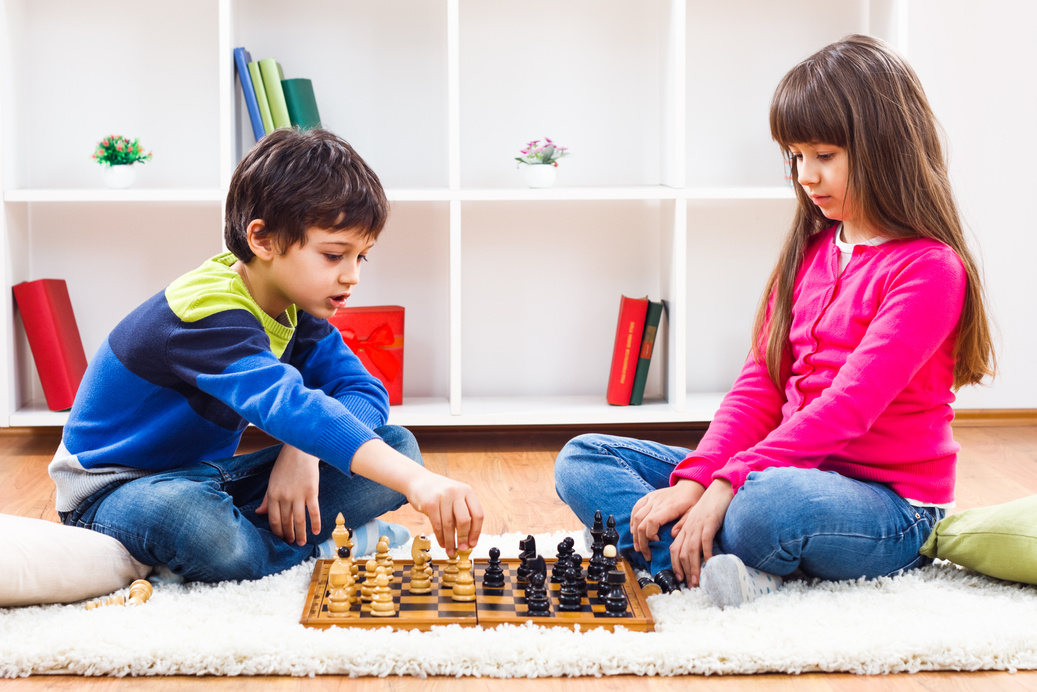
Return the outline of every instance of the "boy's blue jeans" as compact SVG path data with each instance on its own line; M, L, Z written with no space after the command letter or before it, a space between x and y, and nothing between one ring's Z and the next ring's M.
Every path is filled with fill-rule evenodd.
M808 576L836 580L879 577L926 565L932 561L917 552L944 513L943 509L914 507L883 484L854 480L829 471L779 467L751 473L732 501L714 543L714 553L734 554L749 566L783 577L799 569ZM636 439L590 434L573 439L559 452L555 467L556 492L588 527L592 524L595 510L615 517L620 539L617 548L635 567L655 573L670 568L671 523L659 529L659 541L651 543L652 564L634 551L629 519L635 502L652 490L668 487L670 472L689 454L689 450Z
M287 542L271 532L266 514L256 514L265 494L271 470L281 448L280 444L259 451L146 476L99 491L62 519L65 523L98 531L117 538L139 562L150 565L165 564L184 579L209 582L254 579L277 573L314 557L319 544L330 537L338 513L342 512L347 527L359 527L386 512L397 509L407 502L403 495L358 475L349 476L321 460L320 466L319 502L322 532L313 535L308 519L307 543L302 546ZM385 426L374 430L386 443L418 464L423 465L417 442L406 428Z

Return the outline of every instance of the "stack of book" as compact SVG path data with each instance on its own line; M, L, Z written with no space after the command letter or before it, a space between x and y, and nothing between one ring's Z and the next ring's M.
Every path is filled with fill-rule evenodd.
M233 50L236 69L255 137L257 141L266 134L283 127L298 127L302 129L320 128L321 123L311 79L301 78L285 79L281 64L274 57L253 61L249 52L243 46Z
M647 298L632 298L622 295L606 398L610 405L642 405L650 365L659 326L665 303L652 301Z

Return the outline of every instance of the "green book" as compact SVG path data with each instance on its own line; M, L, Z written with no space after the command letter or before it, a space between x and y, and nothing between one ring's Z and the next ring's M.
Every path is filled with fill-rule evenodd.
M637 365L634 376L630 405L642 405L651 360L664 306L663 302L649 302L646 315Z
M273 122L273 128L292 127L281 85L283 77L283 71L281 65L273 58L264 58L259 61L259 65Z
M283 79L281 83L291 124L302 129L321 128L321 123L311 79L302 78Z
M268 101L258 62L252 61L247 64L248 69L255 91L258 106L265 133L272 132L274 128Z

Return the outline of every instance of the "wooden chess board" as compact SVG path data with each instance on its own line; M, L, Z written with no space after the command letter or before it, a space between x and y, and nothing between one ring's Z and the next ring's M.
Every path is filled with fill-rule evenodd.
M635 631L654 631L654 621L633 571L625 561L619 560L616 567L626 573L626 582L623 586L628 602L626 613L620 616L606 612L603 604L597 603L597 584L591 580L579 611L563 611L558 609L559 584L549 581L555 559L547 560L548 580L545 584L551 603L551 614L544 616L528 616L523 593L525 585L518 583L515 573L521 561L516 559L501 559L505 575L505 587L501 589L486 589L481 585L486 566L486 560L474 560L476 601L466 603L452 601L450 588L442 588L440 580L446 561L436 560L431 592L423 595L409 594L411 560L395 561L395 578L391 585L397 612L392 616L375 616L371 614L370 603L355 604L346 612L335 614L328 611L328 576L332 560L317 560L300 622L305 626L317 628L340 627L386 627L426 630L438 625L450 625L494 627L506 623L520 625L528 621L537 625L587 629L600 628L611 630L618 626Z

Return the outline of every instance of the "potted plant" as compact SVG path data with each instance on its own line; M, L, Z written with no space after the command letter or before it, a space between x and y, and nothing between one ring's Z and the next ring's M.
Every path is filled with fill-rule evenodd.
M532 188L544 188L551 187L555 181L558 167L558 160L570 154L567 147L558 146L548 138L544 138L543 142L536 140L529 142L520 152L521 156L516 157L527 185Z
M145 162L152 159L152 151L145 152L141 146L138 139L131 140L119 135L110 135L99 142L92 157L96 162L102 166L102 177L106 185L113 188L125 188L131 186L135 178L134 164Z

